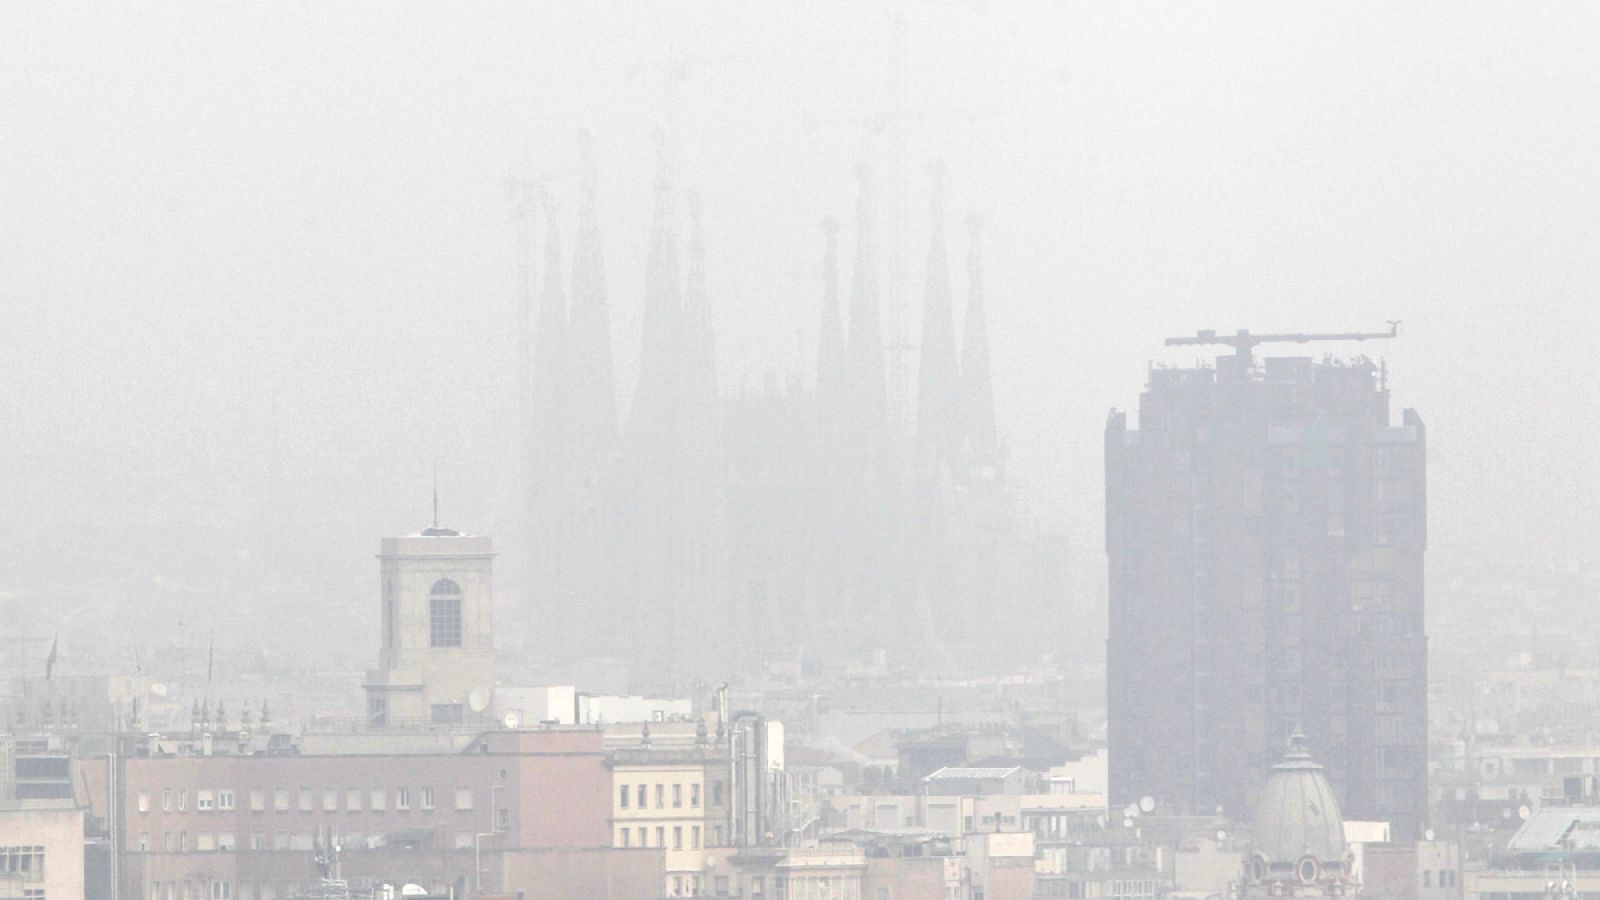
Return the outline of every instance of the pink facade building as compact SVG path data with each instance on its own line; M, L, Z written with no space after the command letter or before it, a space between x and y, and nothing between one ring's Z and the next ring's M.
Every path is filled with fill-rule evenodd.
M103 760L84 762L83 785L94 815L112 818L120 846L120 879L124 897L146 900L276 900L297 895L326 879L346 882L354 890L414 884L436 894L541 892L515 881L535 878L544 882L608 872L627 897L628 884L660 885L664 863L660 850L612 855L609 824L611 779L598 729L486 732L457 753L372 753L329 755L206 755L200 751L125 756L113 765ZM108 802L108 774L120 801L113 810Z

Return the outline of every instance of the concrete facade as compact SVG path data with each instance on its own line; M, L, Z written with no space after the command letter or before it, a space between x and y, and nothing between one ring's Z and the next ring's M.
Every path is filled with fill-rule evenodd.
M729 839L729 766L726 756L705 750L637 750L614 751L612 755L611 827L613 847L621 849L653 848L665 852L663 896L694 896L705 892L719 860L726 858Z
M84 812L71 801L41 800L23 800L0 803L0 898L20 900L24 898L43 898L47 900L84 900L86 893Z
M412 536L383 538L380 551L381 647L378 667L367 673L368 725L377 728L474 724L484 726L495 724L492 701L496 682L493 636L492 542L488 537L472 536L435 526Z
M620 851L611 849L551 849L513 851L503 855L505 894L510 897L601 898L608 900L655 900L660 896L664 876L662 853L649 850Z
M293 894L318 876L317 851L337 846L341 876L353 883L416 883L442 893L480 883L488 890L512 886L489 883L496 873L522 871L499 858L513 850L609 850L608 801L610 778L598 730L489 733L455 754L304 756L175 756L125 758L120 764L122 865L123 896L132 900L180 900L200 896L240 900L273 900ZM83 763L82 776L90 801L104 805L107 762Z
M1425 428L1414 410L1391 422L1386 374L1367 359L1319 363L1307 358L1269 358L1261 365L1247 356L1219 359L1216 368L1156 368L1140 401L1138 428L1116 411L1105 432L1110 608L1107 675L1110 790L1113 808L1151 797L1164 808L1246 817L1286 734L1302 726L1346 810L1353 818L1390 821L1399 840L1419 837L1427 815L1427 646L1423 628L1423 556L1426 543Z

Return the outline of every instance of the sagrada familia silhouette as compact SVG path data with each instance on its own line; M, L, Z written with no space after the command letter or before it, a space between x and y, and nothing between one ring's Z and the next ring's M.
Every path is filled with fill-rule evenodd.
M541 296L525 299L524 468L533 568L525 618L530 647L555 659L611 657L633 661L635 680L663 684L748 672L776 656L844 659L887 647L891 663L979 664L996 671L1032 660L1059 643L1066 599L1064 541L1034 529L1008 485L991 381L978 217L967 216L967 301L959 345L946 246L941 172L934 171L914 427L897 430L889 411L871 172L858 169L853 284L842 304L837 220L822 223L825 276L813 383L796 380L730 396L719 390L699 199L676 183L668 140L660 134L637 381L625 422L619 422L593 152L582 138L581 200L568 281L555 216L547 221ZM679 226L687 226L686 260L680 260Z

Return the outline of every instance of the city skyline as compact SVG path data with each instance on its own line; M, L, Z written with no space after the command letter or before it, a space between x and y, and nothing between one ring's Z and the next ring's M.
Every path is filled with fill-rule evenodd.
M619 408L633 397L650 202L651 130L664 123L662 60L698 60L677 93L683 183L700 191L706 211L709 289L721 327L720 381L729 393L809 370L821 269L814 227L825 214L849 221L864 118L886 107L889 18L862 12L851 66L753 119L746 139L728 129L756 108L750 85L821 66L827 27L791 21L806 38L793 52L741 15L714 22L704 46L680 32L704 18L665 10L648 23L615 23L620 42L594 61L505 62L483 86L488 108L462 107L427 90L404 104L375 75L358 77L348 95L307 93L320 64L300 59L283 33L235 56L295 77L236 107L218 87L199 91L205 116L154 94L124 99L166 130L138 139L137 123L112 117L128 149L164 166L191 147L194 163L131 179L130 162L45 112L52 97L90 117L106 112L65 83L41 84L44 65L12 70L7 105L23 124L0 215L17 242L0 289L17 310L0 391L15 424L5 448L11 498L0 527L26 547L62 555L59 531L87 527L71 510L109 501L128 522L150 514L227 538L206 555L213 561L282 548L331 589L356 597L360 568L348 563L374 533L399 531L425 511L428 473L440 461L447 509L510 542L520 508L495 472L510 471L516 443L500 424L515 410L516 240L503 182L527 163L570 221L579 204L577 129L593 132L609 261ZM905 175L905 335L916 340L927 163L945 158L952 222L975 210L988 221L989 330L1000 355L994 389L1012 465L1040 518L1071 536L1084 591L1099 584L1099 418L1139 392L1138 361L1191 362L1193 354L1160 348L1159 338L1207 327L1335 330L1406 319L1408 337L1386 353L1412 373L1405 391L1460 448L1435 461L1435 541L1457 557L1473 522L1490 515L1557 518L1551 541L1523 541L1519 555L1587 553L1582 473L1544 479L1582 440L1588 392L1539 395L1535 374L1581 384L1580 344L1539 339L1539 330L1589 332L1588 305L1563 303L1555 267L1506 264L1529 279L1513 293L1461 255L1498 255L1495 221L1520 221L1537 198L1567 216L1575 170L1558 134L1497 129L1493 109L1520 108L1542 88L1567 97L1562 68L1531 67L1533 82L1494 76L1555 28L1552 19L1482 13L1448 23L1463 48L1505 39L1487 69L1429 39L1414 58L1386 55L1370 79L1408 78L1412 93L1358 94L1380 122L1413 112L1434 125L1472 89L1495 104L1432 133L1398 132L1419 147L1415 191L1356 190L1379 145L1313 106L1299 108L1237 69L1216 65L1137 11L1094 29L1059 11L1055 41L1016 38L1026 21L998 11L921 10L908 18L909 109L929 111L868 141L878 172ZM1267 142L1266 178L1252 181L1230 162L1226 182L1258 234L1303 230L1276 266L1212 213L1172 198L1207 191L1205 169L1183 157L1226 163L1250 145L1227 128ZM196 84L214 57L164 67L117 46L91 21L78 48L85 78ZM1433 216L1451 230L1417 252L1444 283L1428 288L1397 269L1393 245L1444 204L1462 177L1483 187L1481 216ZM1309 78L1337 49L1306 31L1365 31L1367 18L1291 15L1294 32L1262 50L1286 72ZM1289 117L1271 131L1229 106L1223 124L1198 130L1172 75L1189 65L1209 91L1224 89ZM287 516L324 532L315 543L229 532L227 523L258 514L275 489ZM1168 49L1168 69L1138 90L1109 78L1117 54L1144 39ZM435 102L453 110L450 126L473 136L471 153L436 129L417 141L379 139ZM533 117L520 99L554 77L574 78L590 108ZM251 116L278 123L291 158L325 161L314 171L230 136ZM1517 296L1527 315L1460 316L1435 296ZM1476 367L1504 342L1538 347L1539 367ZM1504 444L1546 464L1490 479L1496 461L1477 448ZM370 112L324 133L295 118L300 97L329 119L367 101ZM152 576L188 582L157 540L132 591ZM216 26L230 50L248 39L245 25L190 16L172 27ZM449 56L419 66L418 80L477 71ZM1316 137L1329 129L1366 153L1336 158ZM1328 266L1316 236L1372 265ZM413 36L427 24L424 16L388 20L384 34ZM1430 22L1402 15L1388 39L1403 43ZM1249 31L1185 20L1228 46ZM416 177L423 164L450 172L447 187ZM1480 418L1462 395L1482 396L1501 413ZM748 32L761 36L743 53L717 49ZM771 183L804 185L793 210ZM1174 239L1189 227L1217 236L1204 245ZM992 69L996 83L974 78L957 84L970 65ZM217 561L207 592L238 574ZM11 66L37 62L35 48L16 47ZM1004 176L1015 159L1038 181ZM159 229L139 226L140 211L158 211ZM1136 262L1167 246L1162 267ZM182 453L191 434L213 450ZM1257 286L1237 273L1276 272ZM168 427L141 431L145 413ZM51 450L31 457L24 438Z
M1600 6L1187 5L805 0L127 7L24 0L0 7L0 892L22 900L678 900L1198 900L1282 896L1384 900L1545 900L1588 897L1600 870L1600 479L1593 476L1599 293Z

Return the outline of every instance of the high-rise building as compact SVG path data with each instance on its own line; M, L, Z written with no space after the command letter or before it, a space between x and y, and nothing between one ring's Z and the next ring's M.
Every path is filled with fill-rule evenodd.
M1209 367L1152 369L1134 429L1123 412L1112 412L1105 435L1109 572L1108 721L1113 804L1152 798L1164 808L1244 817L1256 802L1283 735L1300 728L1318 749L1347 817L1392 821L1397 835L1417 835L1426 817L1426 643L1423 613L1423 557L1426 539L1424 425L1413 409L1392 422L1386 369L1362 356L1349 361L1250 357L1256 338L1242 332L1236 337L1205 334L1186 343L1232 343L1239 351Z

